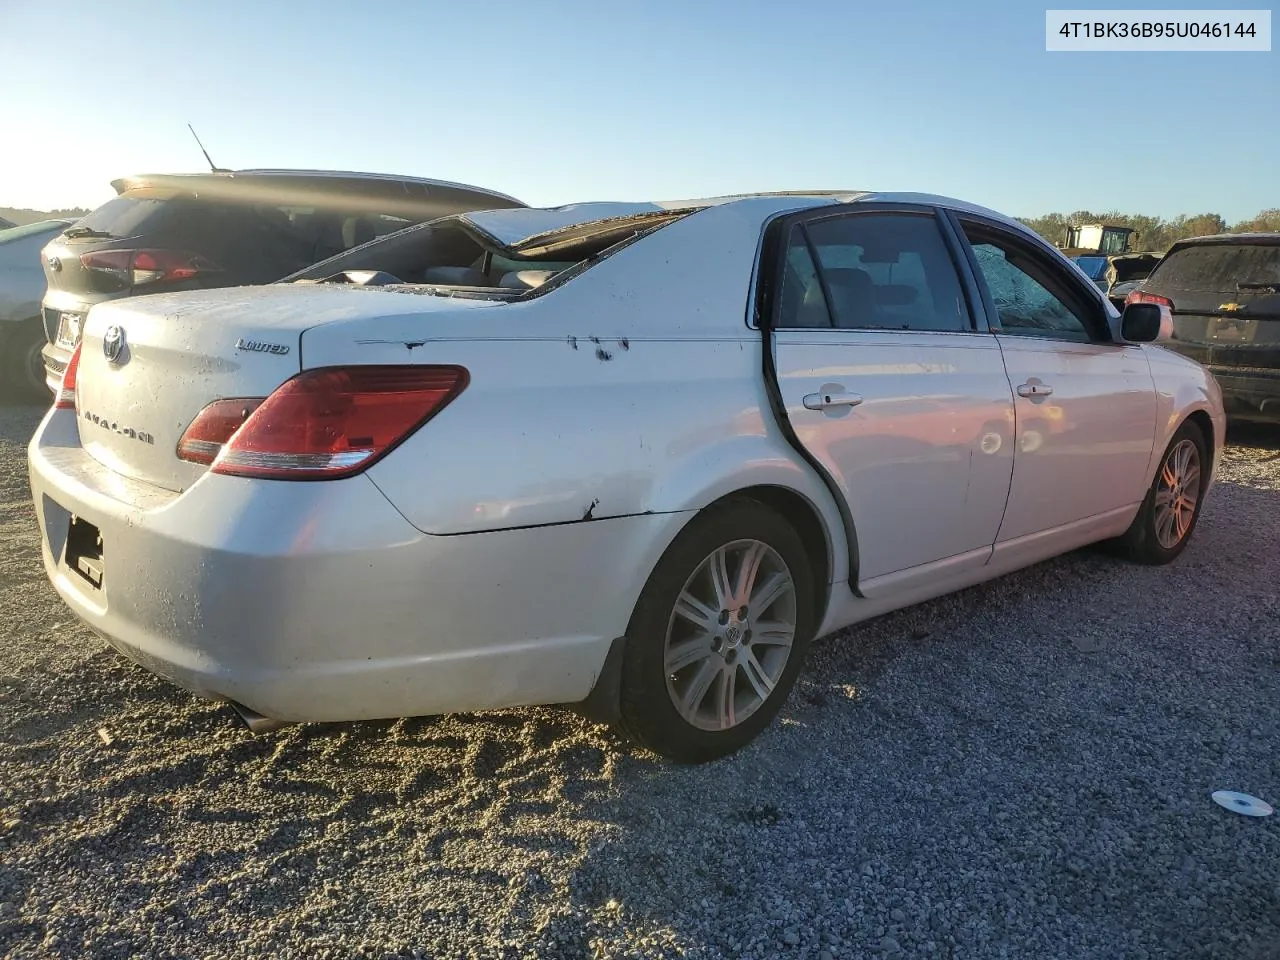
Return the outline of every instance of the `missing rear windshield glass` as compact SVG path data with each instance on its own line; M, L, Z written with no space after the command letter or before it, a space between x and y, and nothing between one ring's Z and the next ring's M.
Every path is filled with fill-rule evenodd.
M291 279L301 282L346 283L433 295L504 300L534 297L560 286L638 240L687 215L688 211L583 223L555 234L534 237L513 246L503 246L460 218L450 218L397 233L302 272Z

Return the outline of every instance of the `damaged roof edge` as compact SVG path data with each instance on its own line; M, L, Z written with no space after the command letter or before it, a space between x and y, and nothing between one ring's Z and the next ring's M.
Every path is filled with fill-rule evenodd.
M546 248L557 244L580 240L624 226L628 223L667 218L676 219L710 207L757 198L809 198L840 202L855 200L868 195L865 191L835 190L809 190L727 195L715 197L669 201L625 202L608 201L575 203L556 207L476 211L460 214L459 218L499 248L529 255L534 248Z
M458 217L483 243L516 259L531 259L544 258L560 250L594 240L603 240L611 234L618 234L617 240L623 239L626 234L645 230L680 219L702 208L693 207L681 209L649 211L572 223L513 239L495 233L492 224L477 221L471 214L463 214Z

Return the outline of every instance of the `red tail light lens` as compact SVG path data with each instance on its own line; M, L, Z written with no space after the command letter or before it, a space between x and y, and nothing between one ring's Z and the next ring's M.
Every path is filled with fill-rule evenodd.
M188 280L202 274L221 271L218 265L200 255L182 251L157 249L103 250L84 254L80 259L82 267L126 287L131 287Z
M211 464L227 442L263 402L262 398L218 400L206 406L184 432L178 443L177 454L180 459L202 464Z
M470 379L467 369L456 366L369 366L319 369L305 372L284 383L256 408L238 428L234 428L213 463L212 472L228 475L280 479L333 479L357 474L381 458L444 408L465 389ZM195 438L210 441L231 423L224 411L210 413L205 436Z
M1125 299L1125 304L1138 303L1151 303L1168 307L1171 311L1173 308L1173 302L1168 298L1158 295L1144 292L1139 289L1135 289L1128 294Z
M77 343L64 370L60 388L55 399L54 409L69 409L74 410L76 405L76 394L78 374L78 367L81 354L82 344Z

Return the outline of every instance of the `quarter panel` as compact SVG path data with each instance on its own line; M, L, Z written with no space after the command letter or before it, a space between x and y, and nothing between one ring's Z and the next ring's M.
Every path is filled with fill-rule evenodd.
M578 341L475 342L428 345L434 361L463 363L471 372L471 385L450 407L369 471L371 478L416 527L428 533L449 534L695 509L728 492L758 483L804 488L810 497L817 480L804 470L762 410L758 341L743 332L743 340L679 342L646 340Z

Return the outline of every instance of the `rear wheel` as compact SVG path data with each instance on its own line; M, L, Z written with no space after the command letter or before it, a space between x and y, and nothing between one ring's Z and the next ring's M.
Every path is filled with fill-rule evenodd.
M4 367L5 385L10 393L22 399L34 401L48 400L51 395L46 383L44 360L41 352L46 342L44 327L39 318L23 321L4 343L5 362Z
M1155 565L1169 563L1185 549L1198 521L1209 464L1205 437L1196 424L1186 421L1172 438L1137 516L1119 543L1123 553L1134 561Z
M753 739L773 720L793 686L816 624L812 573L800 536L779 514L751 499L726 500L694 520L668 548L644 589L629 625L622 675L621 726L632 738L667 758L681 762L704 762L732 753Z

